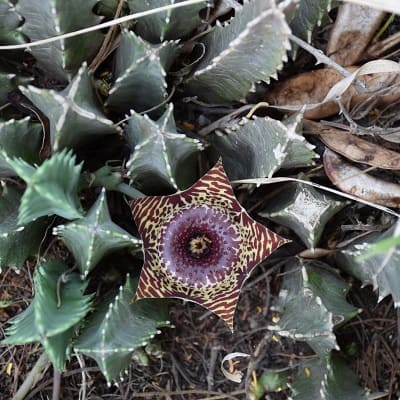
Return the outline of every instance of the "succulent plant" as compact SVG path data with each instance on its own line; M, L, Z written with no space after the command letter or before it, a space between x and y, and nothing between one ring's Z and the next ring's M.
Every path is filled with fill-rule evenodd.
M366 257L375 242L377 244L388 239L397 239L399 235L400 224L398 222L383 233L379 232L373 232L364 238L355 241L337 254L337 259L344 269L362 281L366 285L372 285L374 289L379 291L379 301L383 300L386 296L391 295L395 304L400 307L400 277L398 273L398 264L400 255L398 243L394 242L389 248Z
M74 332L74 328L86 315L90 310L94 295L83 295L88 282L81 280L78 274L70 271L67 265L59 260L52 260L39 266L35 272L34 280L35 288L35 298L27 309L10 322L11 324L7 330L7 337L4 343L13 344L23 344L36 341L40 341L46 350L54 366L59 370L63 370Z
M112 121L107 118L102 111L97 99L86 64L84 63L81 67L68 86L60 92L46 89L39 89L33 86L28 86L28 88L20 87L22 93L33 103L48 117L50 124L50 145L52 150L55 151L65 148L63 147L75 148L82 144L91 140L95 137L104 135L115 134L118 132Z
M246 1L235 17L223 25L219 24L202 39L205 49L205 54L194 71L186 80L186 89L189 94L194 95L209 103L229 103L242 100L258 81L269 81L271 76L276 76L277 71L282 67L282 63L286 58L286 52L290 47L288 38L290 32L283 13L278 9L273 0L256 0L252 1ZM252 63L248 62L248 54L252 54Z
M105 193L104 189L85 217L69 223L65 225L59 225L53 229L53 234L61 237L74 255L82 274L87 275L105 255L115 250L127 247L136 247L140 245L140 241L129 234L112 221L109 213Z
M127 163L129 170L129 176L137 187L144 192L154 191L155 185L159 190L164 187L168 190L187 187L187 178L185 179L186 174L182 168L182 164L187 168L194 165L195 161L193 158L203 147L199 140L190 138L183 134L177 132L173 112L173 106L170 104L164 114L158 119L154 121L146 115L143 116L132 110L125 127L125 131L128 143L131 145L132 153L130 158Z
M22 195L21 191L9 185L5 185L2 189L0 197L0 271L6 267L11 267L20 268L24 262L28 257L37 253L41 241L44 235L48 222L44 219L38 219L25 225L18 224L18 208Z
M75 165L76 158L71 151L64 150L44 162L40 166L36 168L20 158L11 159L5 153L5 158L20 178L26 182L27 186L21 200L19 211L18 224L24 224L30 222L40 217L51 215L58 215L67 219L73 219L82 217L82 212L77 192L78 191L79 177L82 165Z
M192 6L169 10L141 18L137 23L136 29L139 35L151 43L158 43L168 40L172 40L184 38L191 34L193 30L199 26L201 22L199 11L207 6L207 0L204 0ZM156 7L182 2L184 0L128 0L128 4L131 12L140 12L150 10Z
M0 43L15 44L24 43L26 40L25 36L20 32L18 28L22 22L22 17L17 13L13 4L7 0L0 0Z
M314 29L317 25L321 24L322 19L327 16L327 14L332 4L332 0L300 0L300 1L292 20L290 24L291 28L296 35L304 39L311 40L311 36Z
M346 202L341 201L334 197L317 191L317 190L304 184L291 184L288 188L280 192L276 198L276 203L260 213L260 215L287 226L291 228L299 236L306 246L312 249L316 247L322 235L325 226L332 216L336 214L346 206Z
M168 70L178 50L177 42L173 41L165 42L159 45L152 45L130 31L123 31L121 35L121 43L117 50L114 69L115 81L109 92L109 95L107 99L106 106L111 108L120 112L128 112L132 109L141 112L151 109L163 103L167 95L166 70Z
M100 22L101 18L92 11L98 0L89 0L82 2L75 1L71 5L59 0L21 0L17 2L16 12L24 22L21 28L22 33L32 41L43 39L83 28ZM64 39L45 45L31 48L30 50L37 61L39 67L51 77L63 82L68 82L81 66L82 62L91 60L98 50L102 41L102 33L95 31L84 36Z
M296 168L313 164L313 159L317 155L312 151L313 146L307 142L296 131L298 127L298 121L294 118L284 123L268 117L260 118L251 119L243 118L236 122L228 125L214 134L212 138L213 147L221 154L229 177L235 179L270 177L281 168Z
M280 317L270 329L277 332L281 336L306 341L314 351L323 358L332 350L338 348L334 331L335 326L356 315L358 311L345 300L345 296L349 289L349 285L344 282L336 272L331 270L326 264L316 261L306 261L299 259L295 259L288 262L285 268L285 276L278 300L274 305L274 310L280 313Z
M235 108L275 77L287 59L291 27L306 37L329 9L329 0L303 0L291 16L284 6L290 3L271 0L220 1L227 14L214 14L214 3L204 0L181 7L182 0L127 0L124 4L115 0L11 0L0 0L0 45L26 43L26 51L1 53L0 69L0 269L20 268L29 257L34 269L34 296L27 309L10 321L3 344L40 343L56 369L63 371L73 350L95 359L109 384L121 378L135 353L170 324L168 311L174 297L195 302L219 316L232 331L234 314L243 285L254 269L274 251L288 241L252 218L235 196L231 180L268 178L279 172L311 167L318 156L302 133L301 112L281 121L268 116L254 116L255 108L246 117ZM336 389L337 365L329 352L338 347L333 330L339 321L352 317L357 311L344 300L349 286L327 267L298 260L287 263L280 296L274 307L280 314L280 323L268 328L282 336L306 342L317 353L318 361L309 368L322 368L312 391L321 391L329 384ZM271 199L263 199L264 215L296 232L307 246L315 248L330 217L347 204L300 185ZM399 294L386 282L393 272L397 253L393 254L390 266L377 274L359 272L353 249L357 244L341 252L349 271L380 287L381 295L392 294L398 304ZM171 8L115 26L106 32L98 30L73 37L67 35L39 46L34 42L95 25L123 14L150 10L158 5ZM204 136L200 129L228 110L229 116ZM199 178L206 162L218 161L215 166ZM64 247L66 255L61 261L53 243ZM300 400L302 383L297 379L293 385ZM353 383L348 392L364 396ZM333 379L326 378L330 368L335 368ZM306 29L301 30L299 21L307 21ZM305 383L304 393L312 390Z

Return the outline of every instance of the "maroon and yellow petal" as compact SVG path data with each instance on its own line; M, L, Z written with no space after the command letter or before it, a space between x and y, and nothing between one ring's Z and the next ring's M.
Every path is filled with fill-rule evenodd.
M255 221L250 217L234 196L233 190L223 168L222 163L218 162L212 169L187 190L168 196L157 196L134 200L131 204L133 215L143 241L144 261L137 292L136 299L167 297L181 298L195 302L210 310L221 318L233 329L233 317L242 285L251 271L273 251L288 241Z

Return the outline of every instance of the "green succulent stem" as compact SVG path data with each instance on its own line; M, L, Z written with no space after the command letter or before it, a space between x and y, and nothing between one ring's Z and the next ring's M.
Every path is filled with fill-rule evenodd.
M120 167L113 167L106 165L91 173L83 174L83 181L81 182L82 188L100 187L98 186L104 187L108 190L115 190L115 187L121 182L123 178L120 172Z
M107 190L120 192L132 198L141 198L146 196L143 193L131 186L123 182L124 177L122 173L120 167L114 167L107 165L105 165L94 172L82 175L81 189L85 188L98 187L103 187Z
M141 192L133 187L127 184L122 182L123 183L118 184L116 188L116 190L132 198L143 198L147 196Z

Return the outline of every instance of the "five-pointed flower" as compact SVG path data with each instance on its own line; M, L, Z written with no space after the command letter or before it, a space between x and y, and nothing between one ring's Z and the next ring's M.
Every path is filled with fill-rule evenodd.
M195 302L210 310L225 321L233 331L233 318L242 285L253 269L277 248L287 241L251 218L237 200L220 161L212 169L187 190L168 196L153 196L134 200L131 204L133 215L143 242L144 254L144 262L135 299L148 298L179 298Z

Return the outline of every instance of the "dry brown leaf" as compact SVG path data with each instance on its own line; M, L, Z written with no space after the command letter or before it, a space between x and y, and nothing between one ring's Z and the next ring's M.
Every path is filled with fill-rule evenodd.
M353 161L366 164L377 168L393 170L400 170L400 153L387 149L379 145L370 142L346 131L330 127L311 121L304 121L304 125L310 133L319 134L323 143L332 150Z
M357 64L363 56L366 48L384 19L385 12L380 10L354 4L345 3L340 6L335 23L330 35L327 47L327 54L332 60L345 67Z
M342 76L337 72L331 69L321 69L304 73L288 79L276 85L274 89L266 95L266 101L272 105L276 105L280 106L287 105L293 105L300 106L322 102L328 93L331 87L341 80ZM313 109L305 111L304 117L310 119L319 119L334 115L340 110L338 106L335 102L331 101Z
M331 149L351 160L357 162L364 163L371 166L383 169L400 170L400 153L384 148L350 133L341 131L337 129L332 129L332 132L320 135L321 140Z
M344 192L349 193L362 199L389 207L400 208L400 185L385 181L367 174L363 171L344 161L339 155L326 148L323 158L323 162L326 174L332 182Z
M276 105L289 110L293 105L299 108L306 105L318 105L305 111L304 118L316 120L332 116L339 112L339 105L334 101L329 101L319 105L316 104L324 102L333 86L343 81L342 75L336 71L328 68L303 73L288 79L281 83L277 84L273 90L267 94L266 101L272 105ZM340 96L342 104L352 108L371 98L373 90L379 90L390 86L394 86L386 95L377 97L377 106L392 103L400 99L400 75L391 73L377 73L373 74L363 75L359 78L364 81L367 90L363 93L359 93L357 89L351 84ZM358 67L349 67L346 69L350 72L356 71Z

